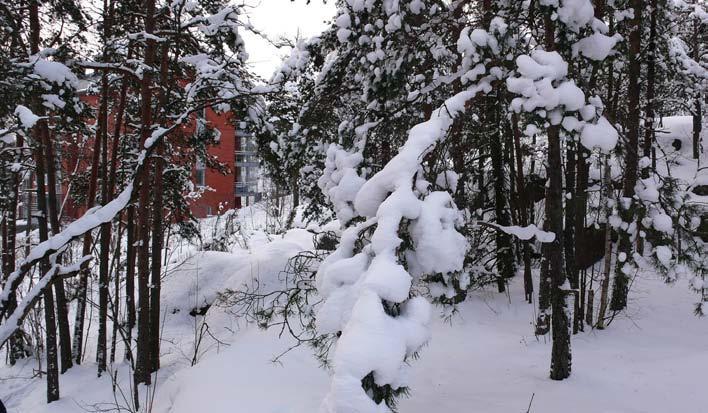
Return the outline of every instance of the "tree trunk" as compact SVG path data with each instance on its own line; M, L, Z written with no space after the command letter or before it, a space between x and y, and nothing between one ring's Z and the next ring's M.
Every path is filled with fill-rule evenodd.
M46 164L47 190L47 197L49 220L51 229L53 236L61 231L58 207L59 203L56 190L57 186L55 169L57 166L49 130L45 121L38 125L40 131ZM56 298L57 318L59 334L59 343L61 366L61 372L62 374L72 367L72 360L70 330L68 319L68 310L63 278L59 278L53 285L55 290ZM60 262L59 257L56 262Z
M501 226L510 226L510 220L507 203L504 166L502 142L502 138L499 133L500 122L498 120L496 108L490 96L484 100L485 112L484 117L485 122L490 129L489 134L490 151L493 173L495 212L496 223ZM506 289L506 283L508 279L513 277L515 270L511 236L503 231L496 231L495 237L496 247L496 260L498 276L497 283L499 292L504 292Z
M107 328L109 285L109 267L110 245L112 223L108 222L100 226L99 278L99 324L96 359L97 363L97 373L99 377L107 368ZM99 131L101 142L101 202L104 206L111 200L112 196L109 192L108 137L108 100L110 96L110 92L107 73L104 72L101 78L101 90L102 96L99 114ZM108 42L111 36L112 22L112 12L113 2L103 0L103 31L102 35L104 44ZM108 61L107 49L104 45L103 60Z
M577 218L575 200L577 195L576 186L576 151L572 143L568 143L566 149L565 184L565 192L571 198L566 197L565 206L565 220L568 224L564 227L564 251L566 271L571 288L575 289L579 289L579 282L577 269L575 263L575 233L573 224Z
M607 224L605 230L605 250L603 278L601 286L600 304L596 327L599 329L604 329L604 322L608 300L608 294L610 278L612 251L612 247L611 234L612 228L609 224L609 218L611 214L611 210L609 204L612 194L612 186L608 156L605 159L603 184L605 187L605 203L604 207L606 220Z
M46 288L44 295L44 307L46 351L47 387L47 402L50 403L59 399L59 374L57 348L57 330L55 314L55 305L52 288ZM46 241L48 237L48 225L47 220L48 212L45 188L45 160L43 144L44 140L43 135L45 130L47 119L40 119L33 130L35 141L34 155L38 212L37 216L40 242ZM29 15L30 29L30 42L32 54L37 54L40 50L40 31L39 6L38 1L31 1ZM45 258L40 263L41 274L46 274L50 268L49 259ZM34 105L33 111L40 116L44 113L41 104L38 100Z
M3 241L2 260L3 284L4 288L11 288L8 298L7 309L7 314L12 314L16 308L17 304L16 290L6 283L7 278L15 271L16 249L17 215L18 201L20 189L20 172L13 172L10 186L11 190L10 199L3 223ZM9 341L9 347L8 351L10 364L14 365L17 359L24 358L25 352L23 348L21 336L14 334ZM24 144L24 139L19 133L16 137L16 147L21 149ZM19 150L15 161L19 163L21 156Z
M119 218L117 232L115 239L115 246L113 266L114 272L114 284L113 309L113 320L111 346L109 361L110 365L115 362L116 346L117 345L120 325L120 293L121 289L120 274L121 244L123 233L121 220ZM129 346L129 342L125 344Z
M160 366L159 358L160 352L160 301L163 237L163 172L164 164L162 143L158 143L154 163L153 186L152 241L150 308L150 348L151 372L157 371ZM168 76L169 72L169 43L165 42L162 47L160 78L161 87L158 99L159 111L166 108L168 92L170 88ZM167 121L164 117L160 115L161 121Z
M558 125L552 125L547 128L548 142L548 156L547 175L549 179L546 201L548 205L546 218L550 228L557 238L547 245L546 251L551 281L552 335L552 350L550 376L552 380L563 380L571 375L570 324L568 315L567 294L564 288L567 278L563 263L563 212L562 169L560 131ZM549 10L544 15L545 38L546 48L549 52L555 50L555 27Z
M637 181L639 121L640 109L640 80L641 16L644 5L643 0L631 0L631 4L634 11L629 38L629 56L627 136L628 140L625 154L625 165L623 189L623 196L627 201L628 205L619 204L623 221L629 224L635 220L635 208L631 201L635 193L634 189ZM613 311L620 311L626 307L629 284L629 277L623 270L623 263L618 261L615 272L615 278L610 306ZM628 257L632 257L632 245L631 234L625 231L619 231L619 240L618 253Z
M699 87L695 99L695 107L693 117L693 159L700 159L701 149L700 137L702 128L702 93ZM701 61L701 43L705 33L703 26L698 20L698 18L694 18L693 45L693 59L697 62Z
M525 226L529 225L529 201L524 182L523 167L523 162L520 143L521 135L518 124L518 115L513 112L511 120L514 143L514 150L515 154L517 179L516 178L517 189L520 201L520 208L521 225ZM524 282L524 288L525 298L528 303L533 303L533 284L531 268L530 246L528 241L523 241Z
M99 284L98 288L99 302L99 320L96 355L97 369L97 373L99 377L106 370L107 354L107 327L109 276L109 263L111 228L111 222L101 225L100 232L99 273ZM109 96L108 79L105 73L101 80L101 87L103 96L99 113L100 120L99 120L101 140L101 204L104 205L108 202L108 185L107 138L108 100Z
M74 359L76 364L81 364L83 352L83 335L87 298L88 278L90 274L90 270L87 265L83 265L79 275L79 280L77 306L74 329L73 350ZM86 202L86 209L93 208L96 198L102 137L101 133L103 126L99 124L106 118L99 116L98 121L99 123L93 146L91 170L89 185ZM91 231L84 234L82 256L86 256L91 254L92 240ZM109 98L102 90L102 98L101 106L103 106L103 101Z
M136 239L136 229L134 224L135 216L135 207L131 205L128 208L126 216L126 273L125 277L126 327L126 358L131 361L134 361L132 349L132 334L136 321L135 292L135 277L136 255L136 249L135 245Z
M643 145L643 157L651 157L651 151L654 139L655 130L654 125L655 120L654 117L655 81L657 44L656 40L657 30L658 0L651 0L650 28L650 34L648 42L647 63L647 83L645 117L645 129ZM648 177L647 173L643 172L644 178Z
M551 278L549 260L549 244L544 242L541 246L541 253L542 255L540 268L538 296L538 314L536 324L535 335L546 335L550 330L551 288ZM550 224L547 218L550 213L549 209L548 196L544 202L544 216L543 231L550 231Z
M138 221L139 245L137 249L138 269L138 328L136 365L134 375L136 388L138 383L150 384L151 353L150 342L150 291L149 287L150 267L149 262L150 228L149 224L150 214L149 209L151 185L150 172L150 157L145 157L144 162L144 168L139 176L140 190L137 214ZM146 70L141 81L141 148L151 134L152 120L152 70ZM153 34L155 29L155 0L145 0L145 33L149 35ZM146 41L144 60L145 67L153 68L155 60L156 41L149 37Z

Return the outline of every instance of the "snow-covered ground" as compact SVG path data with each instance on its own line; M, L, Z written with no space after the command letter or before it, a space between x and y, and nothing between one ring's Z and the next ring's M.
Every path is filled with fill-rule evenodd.
M582 333L573 337L573 376L564 382L553 382L548 377L551 344L535 338L532 332L533 311L523 300L522 284L518 278L511 289L512 300L495 292L481 293L474 296L448 324L441 319L434 323L432 340L412 366L412 396L400 403L400 411L406 413L453 412L525 412L533 394L532 412L556 413L569 412L605 413L700 412L707 408L706 388L700 384L708 362L708 327L705 320L692 316L692 304L695 298L684 283L669 286L645 274L633 284L631 314L614 321L607 330ZM189 413L199 411L218 413L249 412L278 413L314 413L327 388L327 375L304 348L293 351L277 365L269 361L289 345L288 340L279 340L274 332L262 332L249 329L236 337L229 348L190 369L183 370L162 387L159 400L170 400L158 406L157 412Z
M650 274L641 274L632 285L630 313L615 320L606 331L585 331L573 337L573 376L559 383L548 378L551 343L533 336L533 308L524 302L520 277L512 282L509 298L492 291L475 292L450 321L439 319L433 324L433 339L412 366L412 397L400 402L401 413L445 412L525 412L533 394L532 412L642 413L671 411L698 412L706 410L705 387L700 384L708 364L708 327L705 320L691 315L695 296L682 281L669 286ZM235 286L248 274L272 280L288 256L307 246L311 235L303 230L295 230L272 242L264 240L253 251L239 250L232 253L206 253L198 260L200 272L193 266L174 273L166 280L163 292L166 314L163 348L164 357L152 402L156 413L251 413L313 413L327 390L328 376L306 347L296 348L275 364L272 359L293 344L286 335L279 339L277 331L263 331L242 324L219 308L207 314L210 330L223 344L207 338L196 366L190 367L193 350L195 319L186 313L198 295L183 291L200 278L202 299L220 287ZM72 412L110 407L114 403L109 376L96 379L94 363L88 362L62 376L62 400L47 406L44 401L44 381L30 378L34 364L0 369L0 393L11 412ZM119 363L118 377L124 392L129 392L126 367Z

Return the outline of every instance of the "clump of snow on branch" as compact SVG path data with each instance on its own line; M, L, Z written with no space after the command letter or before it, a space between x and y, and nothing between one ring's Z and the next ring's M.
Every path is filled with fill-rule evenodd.
M571 31L578 32L580 28L590 23L594 17L594 9L590 0L541 0L540 3L543 6L552 6L557 8L557 13L559 20L567 26Z
M40 117L36 115L28 108L22 105L18 105L15 110L14 113L18 118L20 122L20 126L25 129L31 129L36 123L40 118Z
M357 215L354 209L353 203L356 195L366 180L357 174L356 168L363 160L363 156L358 152L350 153L337 144L330 144L327 150L327 156L325 160L325 168L322 175L318 181L318 185L322 191L332 204L337 217L341 224L345 224Z
M322 411L331 413L346 411L369 412L385 412L390 410L384 404L376 405L362 386L362 379L372 372L376 385L390 385L394 390L405 386L406 359L414 354L429 338L430 305L425 298L418 296L409 299L414 278L425 273L447 273L462 270L467 241L456 229L460 216L448 192L427 192L427 186L421 177L420 161L446 134L456 114L464 110L464 103L480 91L488 91L490 79L486 79L451 98L426 121L413 127L405 144L384 168L361 186L353 202L356 212L367 220L345 230L338 248L321 265L317 275L318 289L325 299L317 315L318 331L323 334L341 332L333 357L333 375L329 392L322 405ZM399 228L406 222L410 222L411 249L404 252L411 269L404 267L399 256L403 241L399 236ZM370 242L357 251L359 236L375 227ZM389 305L398 305L400 310L395 316L386 311Z
M572 52L574 57L579 54L589 59L597 61L601 61L607 58L613 51L613 49L618 42L622 40L622 36L618 34L611 36L607 36L601 33L593 33L593 34L580 40L572 45Z
M510 106L516 112L534 112L543 117L547 117L551 125L561 125L569 132L580 131L580 143L590 150L598 148L604 153L608 153L614 149L618 140L618 133L605 117L600 116L592 123L603 106L598 96L587 99L583 91L571 80L567 79L568 65L558 53L537 50L528 55L521 55L516 60L518 76L506 78L507 90L520 96L513 99ZM574 111L580 115L580 119L572 114Z

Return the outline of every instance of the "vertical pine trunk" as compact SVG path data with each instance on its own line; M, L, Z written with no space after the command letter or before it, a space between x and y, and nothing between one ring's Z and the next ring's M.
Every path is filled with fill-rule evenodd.
M147 156L144 160L144 167L139 178L140 188L137 216L139 237L137 250L138 270L138 323L136 363L134 377L136 388L138 383L151 384L150 369L152 364L150 358L151 353L150 342L150 290L149 286L150 274L150 256L149 252L150 240L150 208L149 210L151 185L150 172L151 159ZM153 77L151 69L144 72L141 82L141 149L151 133L153 117L152 110L152 83ZM149 35L153 34L155 30L155 0L147 0L144 2L145 8L145 33ZM146 67L152 68L155 62L156 41L148 37L144 54L144 63ZM138 400L135 400L137 406Z
M88 278L90 274L90 270L87 265L83 265L79 273L79 279L77 305L74 329L73 348L73 355L76 364L81 364L83 356L83 338L85 317L87 298ZM86 201L86 209L92 208L95 202L98 184L99 164L101 152L101 134L102 126L99 124L97 133L94 139L92 151L92 160L88 191ZM87 232L84 236L82 252L82 257L91 254L92 240L91 232ZM102 101L108 99L108 96L102 92ZM100 115L98 121L100 123L104 118Z
M599 309L596 327L599 329L604 329L604 323L608 301L608 296L611 272L612 244L611 236L612 228L609 224L609 218L611 214L611 209L609 203L612 196L612 184L610 174L610 169L608 159L608 155L605 159L603 183L605 190L604 205L606 221L605 236L605 244L604 248L605 252L604 262L603 279L601 285L601 289Z
M59 399L59 372L57 348L57 329L55 311L55 303L52 288L46 288L44 292L44 311L45 321L47 377L47 401L50 403ZM39 138L36 143L37 147L35 150L35 169L37 192L37 208L38 212L37 216L40 242L48 240L47 203L45 189L45 172L42 140ZM40 262L40 270L42 274L48 273L51 267L48 259L45 259ZM35 132L41 135L40 129L42 124L35 126Z
M564 248L565 266L567 275L571 288L578 289L579 285L579 281L577 269L575 263L575 236L574 225L572 225L576 220L577 216L576 211L575 199L577 195L576 186L576 150L573 143L568 143L566 149L565 182L565 191L570 197L565 199L565 220L568 224L564 227Z
M20 172L13 172L11 177L10 194L10 199L3 223L2 277L5 281L15 269L17 241L16 235L17 229L17 215L18 201L20 189ZM17 359L24 358L25 353L22 345L22 341L18 334L14 334L9 341L8 355L10 364L14 365ZM12 288L8 297L7 310L7 314L11 314L15 310L17 303L16 291ZM18 134L16 137L16 147L21 148L24 144L24 138ZM12 287L4 283L4 288L10 288ZM19 162L19 153L15 159Z
M128 219L125 228L127 234L126 281L126 314L127 312L125 343L125 352L127 360L131 360L131 354L132 329L135 323L134 286L135 256L133 247L134 239L134 208L129 205L127 215ZM109 199L113 199L118 176L117 165L119 147L124 119L129 83L128 77L123 77L117 111L115 117L111 155L108 193ZM120 319L119 305L120 289L120 264L116 268L114 283L115 285L114 302L115 312L113 334L114 334L111 358L112 363L115 358L115 344L118 324ZM117 248L116 254L118 263L120 263L120 247L123 233L119 221L119 233L116 244ZM132 49L128 49L128 58L133 57Z
M59 372L57 348L57 331L55 311L55 303L52 288L45 288L44 293L44 305L47 373L47 398L48 404L59 399ZM47 219L47 203L45 189L45 163L41 134L41 123L34 128L36 139L34 153L37 201L37 217L40 242L46 241L49 233ZM48 273L51 267L48 258L40 261L40 270L42 274ZM41 120L42 124L47 121Z
M46 200L48 204L47 211L49 215L49 222L52 234L56 234L60 232L60 219L58 209L59 203L56 190L57 186L56 179L56 169L57 165L49 130L47 124L44 122L38 125L43 147L46 166L47 188L47 196ZM59 334L59 343L61 367L61 373L65 372L72 367L72 360L70 330L68 319L68 312L67 303L64 285L64 281L61 278L54 283L56 298L57 319Z
M108 201L112 200L114 196L117 178L117 163L118 153L128 88L128 79L124 77L121 85L121 89L115 121L112 144L108 190ZM121 222L119 217L118 228L118 233L116 239L116 250L114 254L116 264L114 278L114 295L113 335L111 347L110 363L115 362L115 355L118 332L120 321L120 267L121 243L123 234ZM126 354L130 354L130 347L131 341L129 337L125 342ZM132 56L132 51L128 50L128 56ZM126 290L127 288L127 274L126 276ZM127 242L131 241L130 235ZM134 258L132 264L134 269ZM131 229L133 224L129 224ZM127 266L131 265L128 261ZM128 247L129 250L133 248Z
M544 242L541 246L541 259L538 294L538 314L536 324L535 335L545 335L550 331L551 307L551 278L549 258L549 252L550 244ZM543 231L551 231L550 224L548 220L550 206L548 200L548 195L544 202L544 216Z
M529 225L529 200L524 183L523 166L523 161L520 142L521 134L518 124L518 115L513 112L511 117L513 135L517 177L516 181L520 202L520 208L521 225L525 226ZM525 298L528 303L533 303L533 284L531 268L530 246L528 241L523 241L523 248L524 278L524 288Z
M700 137L702 128L702 99L703 97L700 89L696 92L695 101L695 105L693 117L693 159L700 159L701 149ZM701 45L705 36L705 30L697 17L694 20L694 27L692 43L693 43L693 59L699 63L701 60Z
M99 377L106 370L107 352L107 322L109 279L108 281L109 264L110 242L111 223L107 223L100 226L99 276L98 294L99 302L99 319L96 356L97 368L97 373ZM105 97L102 98L100 111L99 115L101 119L99 122L101 139L101 204L105 205L108 201L107 141L108 97L109 92L107 75L103 74L101 81L101 88Z
M550 230L555 234L556 239L547 245L546 251L551 282L552 338L552 350L550 374L550 378L554 380L562 380L570 376L571 370L570 329L570 322L568 314L567 293L564 288L567 278L563 263L563 210L562 169L560 131L559 125L552 125L547 128L548 142L548 156L547 175L549 179L546 201L548 205L546 219L548 221ZM545 41L547 51L555 50L555 27L549 9L544 15Z
M640 60L641 46L641 16L644 5L643 0L630 0L634 13L634 17L631 21L631 27L629 37L629 56L627 126L627 146L625 152L625 164L623 188L623 196L629 205L626 209L620 202L620 211L623 221L629 223L635 220L635 209L632 199L635 193L634 189L637 182L639 140L640 90L640 74L641 64ZM613 287L610 309L614 311L621 311L626 307L629 284L629 277L623 270L624 263L618 261L615 271L615 279ZM619 238L618 253L623 254L628 257L632 257L632 244L631 235L625 231L619 231Z
M586 246L585 242L586 232L587 200L588 196L587 193L589 177L589 168L588 161L590 153L583 145L577 145L575 164L576 175L575 192L573 195L574 220L568 221L566 225L571 225L571 222L574 227L575 272L576 276L580 278L580 283L579 304L577 308L577 319L583 320L586 312L587 268L578 268L577 263L581 254L585 251ZM591 76L589 81L588 88L591 93L597 93L596 87L599 73L601 66L601 62L593 62ZM595 19L605 21L606 0L596 0L593 2ZM579 328L582 332L584 324L581 321ZM612 15L610 18L610 29L612 32Z
M581 320L580 307L579 276L575 262L575 233L573 224L577 217L575 206L576 188L576 150L574 142L567 142L566 147L565 186L565 193L571 197L565 199L565 221L563 241L564 260L566 275L571 287L574 291L573 334L577 334L580 328Z
M451 128L450 135L448 139L451 143L451 154L453 171L458 174L459 180L453 196L455 204L460 210L465 211L468 206L467 196L465 192L466 184L468 178L467 169L465 163L465 142L463 142L464 136L462 129L463 117L459 116L455 120ZM463 15L465 5L470 1L466 0L455 3L456 7L453 14L455 19L460 22ZM453 38L458 38L465 25L462 23L457 23L453 32ZM453 92L458 93L463 88L459 82L455 82ZM458 66L462 61L462 56L459 56L457 62Z
M44 292L44 311L46 331L46 358L47 380L47 403L59 400L60 396L58 360L57 349L56 322L54 311L54 301L51 287ZM43 271L49 269L49 265L40 265Z
M651 152L655 134L654 127L655 117L654 110L656 65L657 42L656 40L657 32L658 0L651 0L650 29L650 34L648 42L647 61L647 81L645 117L645 126L643 146L643 156L647 157L651 157ZM649 175L644 174L646 178Z
M46 288L43 295L44 299L45 332L46 346L47 392L47 402L50 403L59 399L59 371L57 349L57 330L55 312L55 305L52 288ZM45 170L44 141L43 134L45 130L47 119L40 119L32 131L35 139L34 155L37 201L39 238L40 242L48 240L48 225L47 220L48 212L45 188ZM30 45L33 55L40 52L40 31L39 6L38 1L31 1L29 12L30 34ZM40 270L42 274L48 273L50 268L49 259L45 259L40 262ZM32 111L41 116L44 112L40 101L36 101Z
M107 369L107 329L109 282L109 264L111 229L111 222L100 225L99 279L99 323L96 358L97 364L97 373L99 377ZM101 76L101 92L102 96L99 113L99 133L101 141L101 204L106 205L112 197L109 192L108 149L108 99L111 98L107 72ZM111 37L112 13L113 2L103 0L103 42L107 43ZM108 61L106 44L104 45L103 60Z
M158 370L160 366L160 308L161 272L163 240L164 233L163 222L163 172L164 164L162 143L158 143L154 163L153 186L152 237L151 278L150 305L151 309L150 316L150 358L151 362L150 371L153 372ZM158 99L158 110L165 110L170 87L168 78L169 72L169 43L165 42L162 47L160 78L161 87ZM159 116L161 121L167 121L163 116Z
M499 133L499 124L495 105L489 99L485 99L485 120L489 128L490 136L489 142L493 173L495 212L496 224L503 226L510 226L509 218L506 191L502 143L502 139ZM495 237L497 256L497 268L498 276L497 283L499 292L504 292L506 289L506 281L514 276L514 258L511 240L511 236L501 231L497 231Z
M136 238L136 229L134 224L135 214L135 207L131 205L127 208L126 221L126 267L125 282L126 324L126 358L132 362L134 362L132 347L133 328L135 328L136 318L135 293L135 280L136 250L135 246Z

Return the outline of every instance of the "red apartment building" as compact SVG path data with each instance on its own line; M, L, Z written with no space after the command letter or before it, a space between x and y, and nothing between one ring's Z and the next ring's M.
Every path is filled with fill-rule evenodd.
M208 148L208 153L226 166L231 173L225 175L218 171L205 167L202 162L197 162L192 174L194 185L204 189L201 196L191 201L190 208L195 217L202 218L217 214L221 211L245 206L260 199L258 184L258 164L253 137L236 129L232 113L219 113L207 108L200 116L205 120L207 124L220 132L219 143ZM91 170L91 139L79 144L81 137L75 137L74 142L59 148L58 152L64 169L63 173L70 173ZM68 191L67 181L58 175L57 179L58 185L57 192L63 205L62 219L70 221L82 215L85 211L85 206L74 203L72 199L64 201L64 196ZM24 193L20 216L26 220L36 210L36 196L31 183L34 179L26 179L23 188ZM81 99L90 105L98 107L98 96L85 94ZM113 130L113 125L109 125L109 131Z
M209 154L228 166L231 174L225 175L215 170L205 168L203 163L198 162L193 175L195 185L206 188L201 197L191 203L192 214L200 218L217 214L219 210L226 210L246 206L260 198L258 187L258 170L259 166L254 139L250 134L236 129L232 113L218 113L208 108L203 115L208 125L220 132L219 144L207 148Z

